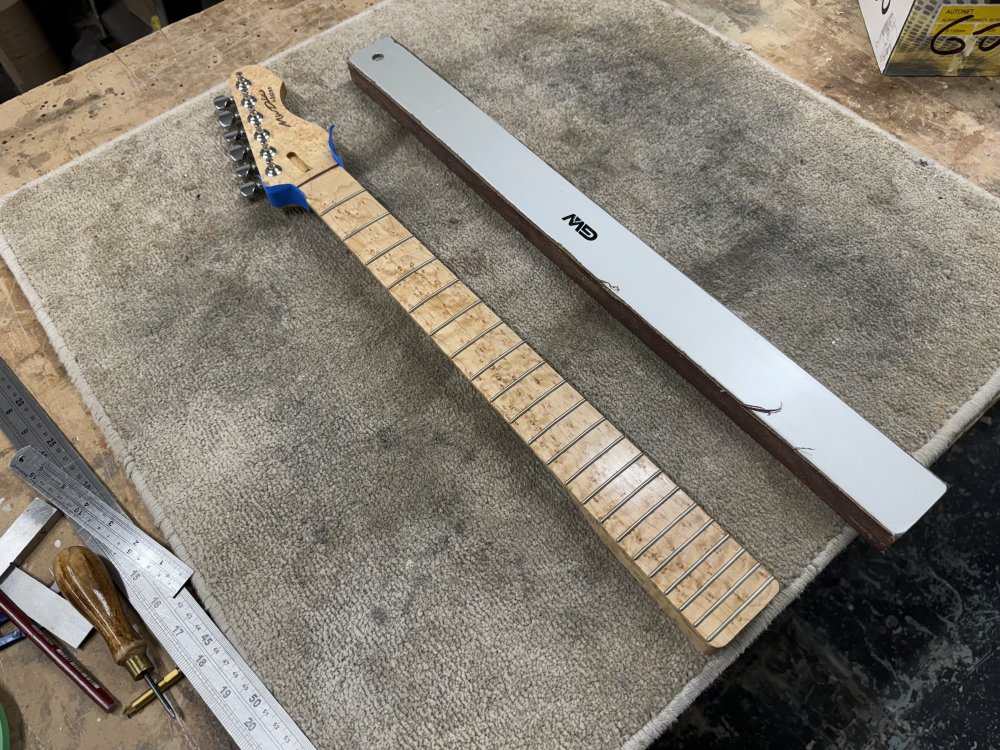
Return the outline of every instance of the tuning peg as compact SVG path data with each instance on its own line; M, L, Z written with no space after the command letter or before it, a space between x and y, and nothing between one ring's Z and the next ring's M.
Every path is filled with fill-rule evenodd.
M231 147L228 151L228 153L231 159L236 162L242 162L249 152L247 147L243 145L238 144Z
M240 119L237 113L230 111L225 111L218 115L217 120L220 126L224 128L229 128L240 124Z
M243 140L244 134L242 128L233 128L223 133L223 137L225 141L232 143Z
M252 177L257 177L259 173L256 166L251 163L243 163L234 168L233 172L238 178L245 179Z
M234 101L232 97L222 95L214 97L213 103L217 110L231 110L234 106Z
M243 197L248 199L253 198L262 187L262 183L258 180L251 180L240 184L238 188L238 193Z

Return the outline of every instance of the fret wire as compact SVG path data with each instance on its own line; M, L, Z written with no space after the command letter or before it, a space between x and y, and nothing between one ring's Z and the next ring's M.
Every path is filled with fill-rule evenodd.
M298 183L296 187L301 188L305 185L330 171L340 166L339 164L335 163L315 174L311 175L300 183Z
M429 336L433 336L472 309L484 302L480 299L477 300L450 317L445 321L429 332Z
M645 512L623 532L616 538L616 542L620 543L649 517L653 514L680 490L680 486L674 486L671 490L666 493L661 499Z
M361 194L367 192L365 188L362 188L339 200L322 211L318 216L324 216L328 213Z
M578 408L587 402L585 398L581 397L576 403L567 409L527 442L528 446L532 445L547 432L558 423Z
M703 533L716 522L710 518L704 524L691 535L652 571L648 574L648 578L652 578L659 574L667 565L675 559Z
M712 641L742 613L775 579L774 576L769 576L767 580L735 611L707 638L708 642Z
M473 380L495 365L501 360L508 356L521 346L527 343L523 340L520 340L506 351L492 360L486 365L472 375L469 380ZM490 399L490 403L492 403L494 399Z
M570 441L567 445L562 448L554 455L546 461L546 465L550 465L568 450L570 449L594 430L608 421L603 415L599 420L585 429L584 431Z
M653 474L639 485L624 498L599 521L602 525L613 516L639 493L647 487L653 481L663 474L662 470L658 468Z
M688 506L674 519L665 527L661 530L632 557L632 561L637 561L651 548L698 506L695 502Z
M664 595L668 595L674 591L680 584L684 580L698 567L725 543L733 537L727 532L707 551L694 563L685 570L668 588L663 591Z
M430 258L412 268L386 287L387 290L391 290L399 284L428 265L438 260L433 254Z
M345 242L363 230L385 218L390 216L389 210L384 212L384 213L372 219L353 230L340 239Z
M512 424L523 416L555 391L567 383L564 379L560 378L559 382L556 383L539 396L532 401L512 418L508 420L508 424Z
M757 562L746 572L742 575L738 581L734 584L695 621L694 625L695 629L699 626L730 596L747 580L761 567L761 563Z
M588 461L582 466L568 479L563 484L568 485L573 481L581 474L589 468L620 443L625 440L625 435L621 434L613 442L603 449L595 456Z
M489 399L491 404L516 385L531 374L546 364L545 360L542 360L521 374L510 383Z
M459 282L457 277L436 290L431 294L424 298L408 309L408 313L413 313L423 305L431 300L439 294Z
M726 563L722 568L714 574L677 609L682 612L730 568L746 553L746 549L741 547Z
M641 451L637 455L607 479L587 496L581 503L585 505L639 460L645 456Z
M489 327L462 346L450 355L450 359L453 359L482 338L494 330L503 325L503 321L498 319L498 322Z
M368 266L397 247L410 240L415 238L413 234L409 234L405 237L397 241L378 253L364 263Z

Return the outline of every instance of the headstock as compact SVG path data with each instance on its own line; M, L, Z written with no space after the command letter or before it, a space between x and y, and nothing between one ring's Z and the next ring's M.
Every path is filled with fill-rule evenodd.
M263 192L274 207L297 206L309 209L304 196L298 186L308 179L342 163L333 143L332 126L328 129L306 121L290 113L284 102L285 86L282 80L262 66L249 65L235 72L229 79L230 96L216 96L214 103L229 155L235 164L234 173L241 181L238 192L249 199Z

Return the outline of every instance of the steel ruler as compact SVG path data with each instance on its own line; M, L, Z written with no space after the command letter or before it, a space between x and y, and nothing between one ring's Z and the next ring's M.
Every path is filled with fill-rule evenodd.
M88 546L111 564L118 574L130 604L242 750L293 749L315 749L235 648L223 635L184 584L192 573L189 567L135 525L93 471L6 364L0 358L0 428L17 450L10 468L65 514Z

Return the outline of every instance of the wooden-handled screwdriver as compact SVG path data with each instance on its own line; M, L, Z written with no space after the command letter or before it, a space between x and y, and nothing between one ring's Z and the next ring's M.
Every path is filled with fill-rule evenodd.
M127 620L122 602L102 560L87 547L73 546L60 551L56 557L54 567L55 578L62 593L91 623L104 638L117 664L124 666L135 680L144 679L170 717L177 720L176 712L159 689L152 675L153 665L146 653L146 645Z

